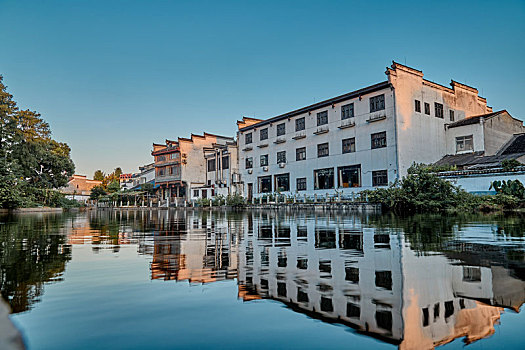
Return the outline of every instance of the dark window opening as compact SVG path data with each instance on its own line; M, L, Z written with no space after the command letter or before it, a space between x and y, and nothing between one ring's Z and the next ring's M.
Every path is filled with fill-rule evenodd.
M261 155L260 158L260 166L268 166L269 162L269 157L266 153L266 155Z
M321 309L321 311L328 312L333 312L333 306L332 299L324 297L321 297L320 305Z
M277 288L278 296L283 297L287 297L287 292L286 283L282 282L278 282L277 284Z
M265 128L260 130L260 139L261 141L264 140L268 139L268 128Z
M208 172L215 171L216 169L216 163L215 159L209 159L207 162Z
M271 176L265 176L263 177L259 177L259 193L267 193L272 192L271 180Z
M355 146L355 138L353 137L354 138L343 139L342 142L342 153L352 153L356 151Z
M303 270L308 268L308 259L306 258L298 258L297 261L297 268L299 269L303 269Z
M444 117L443 108L443 104L437 103L435 103L435 117L443 119Z
M419 100L415 100L415 111L417 112L421 112L421 102Z
M351 103L341 107L341 118L342 120L354 117L354 105L355 104Z
M387 145L386 132L379 132L381 133L377 133L371 134L371 148L374 149L387 147Z
M326 111L322 111L324 112L317 113L317 126L319 126L323 125L328 124L328 112Z
M315 233L316 240L315 245L316 248L327 249L331 249L336 247L336 234L334 229L317 229Z
M295 124L295 131L300 131L305 130L305 118L303 117L301 118L296 119Z
M388 290L392 290L392 275L391 271L376 271L375 274L375 286L380 287Z
M425 114L430 115L430 104L428 103L424 103L425 110Z
M246 157L245 163L246 169L254 168L253 167L253 159L252 157L248 157L247 159Z
M375 318L376 318L376 322L378 327L388 331L392 331L392 315L391 311L376 311Z
M329 156L329 143L325 143L321 144L318 144L317 147L317 156L320 157L324 157Z
M302 302L306 303L309 302L308 294L301 289L299 287L297 293L297 298L298 302Z
M361 186L361 165L355 165L353 166L338 167L338 180L339 182L338 187L342 188L359 187Z
M305 191L307 189L306 178L298 178L296 179L297 191Z
M278 124L276 128L277 130L277 136L281 136L285 134L286 132L286 130L285 123L280 123L282 124Z
M296 148L296 161L299 161L306 160L306 147Z
M286 151L281 151L277 152L277 164L284 163L286 163Z
M445 305L445 318L446 320L448 318L454 314L454 308L453 301L446 301L444 307Z
M288 191L290 190L289 185L289 174L283 174L281 175L275 175L275 190L276 192L283 191Z
M349 281L353 283L359 283L359 268L353 267L345 267L345 280Z
M385 109L385 97L383 93L382 95L380 95L373 97L370 98L370 112L374 112Z
M423 321L423 327L425 327L429 325L429 312L428 308L424 308L422 309Z
M252 133L249 133L245 135L245 144L249 144L252 143Z
M372 171L372 185L375 186L387 186L388 184L388 174L387 170L382 170L378 171Z
M347 311L346 313L347 317L351 318L355 318L359 319L360 317L360 307L355 304L351 303L347 303Z
M327 169L322 169L314 170L314 188L317 189L333 189L334 187L334 169L332 168L325 168Z

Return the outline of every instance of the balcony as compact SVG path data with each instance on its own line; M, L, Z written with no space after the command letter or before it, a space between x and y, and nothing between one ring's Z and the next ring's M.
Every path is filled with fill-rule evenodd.
M387 118L386 115L381 115L381 114L379 115L374 115L370 116L370 118L366 120L368 124L369 123L370 123L378 121L385 120Z
M246 147L241 150L243 151L250 151L254 148L251 146L246 146Z
M342 120L340 126L338 126L339 129L343 129L350 128L355 126L355 122L352 117L352 119L346 119Z
M260 144L256 146L259 148L263 148L268 147L268 143L263 143L265 144Z
M306 132L297 132L293 138L292 136L292 139L297 140L301 139L306 138Z
M280 144L286 142L286 139L283 137L279 137L273 142L276 144Z
M320 126L320 128L319 126L315 132L313 132L313 134L318 135L326 133L330 132L329 131L329 127L327 126Z

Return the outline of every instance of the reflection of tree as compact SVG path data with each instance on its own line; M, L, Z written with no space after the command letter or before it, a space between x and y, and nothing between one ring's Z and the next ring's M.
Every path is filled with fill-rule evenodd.
M71 250L65 235L60 233L67 216L63 215L46 215L40 217L30 216L9 217L0 227L0 289L2 296L10 305L14 313L30 310L32 304L36 302L43 291L43 283L50 281L59 281L67 263L71 258Z

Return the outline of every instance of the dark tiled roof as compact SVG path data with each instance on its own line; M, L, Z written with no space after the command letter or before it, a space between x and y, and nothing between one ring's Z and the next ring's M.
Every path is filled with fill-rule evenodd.
M502 155L506 155L520 153L525 153L525 133L521 134L514 135L513 139L507 144L502 152L498 152Z
M301 114L308 112L315 109L321 108L349 99L357 97L366 94L378 91L392 86L388 81L385 81L380 83L363 88L349 93L316 103L296 110L261 121L257 123L244 127L240 129L241 132L245 131L285 119Z
M448 128L452 128L467 125L475 124L480 122L480 119L486 119L491 118L504 112L506 112L506 110L501 110L503 111L499 111L491 113L469 117L450 124L449 123Z
M508 159L516 159L524 155L525 155L525 152L509 154L504 154L489 156L483 156L484 152L480 151L479 152L451 155L447 155L434 164L440 166L447 165L456 166L461 168L466 167L496 167L500 166L502 161Z

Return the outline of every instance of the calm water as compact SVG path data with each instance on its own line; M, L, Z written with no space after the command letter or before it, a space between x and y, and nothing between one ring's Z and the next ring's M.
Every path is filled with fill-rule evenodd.
M467 344L470 349L522 349L525 320L522 304L525 300L525 219L521 217L486 216L464 217L419 216L403 219L394 217L311 213L289 214L270 212L187 212L174 211L92 211L87 213L30 215L0 218L0 284L2 296L14 310L11 319L23 334L26 345L29 349L156 348L220 347L225 348L316 348L390 349L462 348Z

